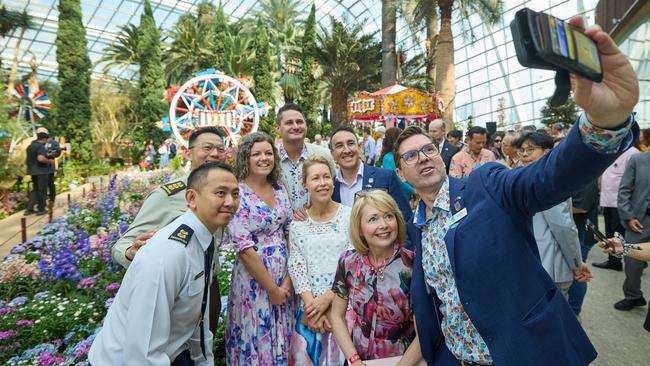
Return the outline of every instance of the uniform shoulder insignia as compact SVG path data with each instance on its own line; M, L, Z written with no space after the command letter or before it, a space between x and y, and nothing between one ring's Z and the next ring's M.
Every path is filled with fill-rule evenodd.
M186 189L186 185L184 182L180 181L176 181L174 182L168 183L162 186L161 189L169 196L170 196L183 190Z
M187 246L190 241L193 234L194 230L189 227L188 225L182 224L170 235L169 239L172 240L177 241L181 243L186 246Z

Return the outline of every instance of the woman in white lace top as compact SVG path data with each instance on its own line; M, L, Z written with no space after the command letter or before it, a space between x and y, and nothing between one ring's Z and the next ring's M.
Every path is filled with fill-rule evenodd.
M331 333L331 327L326 315L334 295L331 290L337 266L337 262L342 252L352 247L348 233L351 208L332 201L334 175L326 159L315 157L305 161L303 167L303 184L310 197L311 206L307 211L308 218L303 221L293 220L289 232L290 251L288 267L296 293L300 295L301 305L297 314L297 321L291 337L289 362L298 365L343 365L344 357Z

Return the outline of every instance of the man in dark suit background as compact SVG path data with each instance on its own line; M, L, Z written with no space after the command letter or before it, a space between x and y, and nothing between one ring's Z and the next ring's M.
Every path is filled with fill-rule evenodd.
M650 153L634 154L629 160L619 186L618 197L618 211L621 222L625 229L625 239L632 244L650 240ZM641 290L641 278L646 262L626 256L624 260L625 280L623 284L624 299L618 302L613 306L618 310L626 311L638 306L644 306L646 301Z
M334 181L333 200L347 206L352 206L354 202L354 197L357 192L370 189L385 189L396 201L406 221L412 217L411 208L405 196L395 171L373 167L362 162L357 137L352 128L348 126L340 126L331 134L330 143L330 149L338 167Z
M446 134L446 126L444 120L440 119L435 119L431 121L428 127L428 131L433 140L436 145L445 164L447 175L449 172L449 168L451 164L451 158L461 149L450 142L445 138Z

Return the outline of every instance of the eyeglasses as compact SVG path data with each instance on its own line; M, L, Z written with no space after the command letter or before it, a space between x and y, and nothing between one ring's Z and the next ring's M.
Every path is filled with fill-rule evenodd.
M373 192L382 191L386 193L388 193L388 190L384 188L369 188L371 189L362 190L355 193L354 198L355 203L357 199L363 197L364 197Z
M500 139L496 139L495 138L494 143L500 143L503 141Z
M439 155L438 149L436 147L432 142L431 144L427 144L416 150L411 150L406 152L400 156L400 159L404 161L408 165L414 164L419 161L420 153L424 154L427 158L433 158Z
M208 143L198 146L190 146L189 149L194 149L192 148L198 147L203 153L208 154L215 150L220 154L225 152L223 145L217 145Z
M519 154L527 154L527 155L532 153L538 149L540 149L541 148L536 146L534 147L521 148L518 150Z

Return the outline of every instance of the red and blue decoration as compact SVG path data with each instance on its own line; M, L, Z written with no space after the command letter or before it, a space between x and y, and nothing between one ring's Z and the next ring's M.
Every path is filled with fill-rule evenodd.
M51 101L45 92L37 88L31 88L27 85L17 85L14 90L14 96L18 104L18 109L11 114L19 121L23 121L32 124L36 121L44 117L48 114L51 107Z

